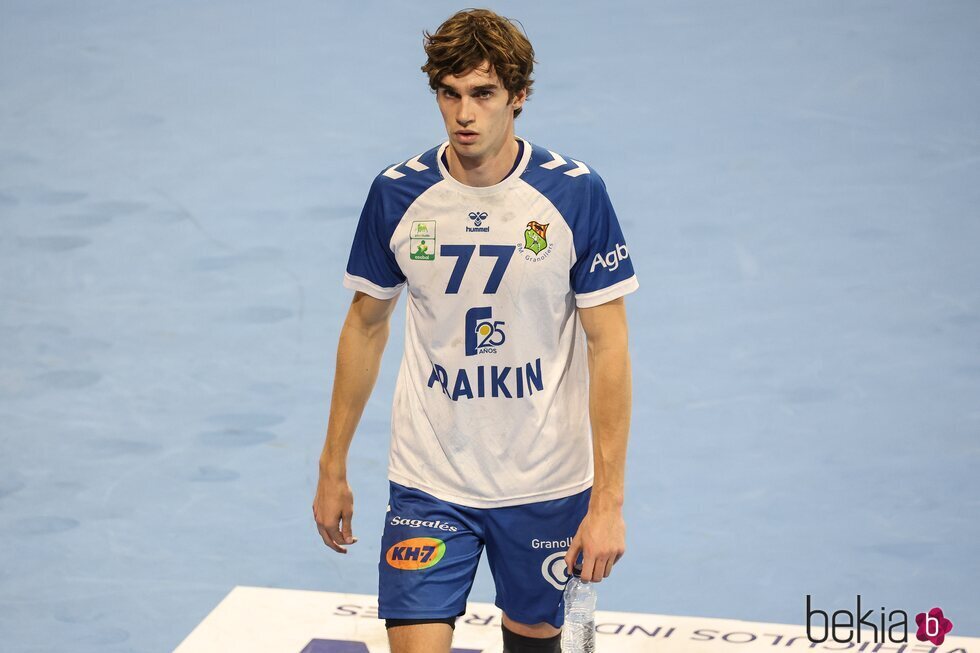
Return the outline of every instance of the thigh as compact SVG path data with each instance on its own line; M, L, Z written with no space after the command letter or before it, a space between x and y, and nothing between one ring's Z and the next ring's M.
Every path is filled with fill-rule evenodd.
M421 491L390 482L389 509L386 516L379 562L379 617L387 619L420 619L449 617L463 614L483 547L482 528L476 512L438 499Z
M563 559L588 508L590 489L578 494L560 499L504 508L495 508L487 511L485 522L485 536L488 560L496 587L496 604L514 621L530 625L546 622L559 629L563 622L563 590L568 578Z

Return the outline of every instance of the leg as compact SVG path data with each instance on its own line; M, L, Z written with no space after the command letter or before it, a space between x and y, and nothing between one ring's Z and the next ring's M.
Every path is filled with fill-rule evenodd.
M536 624L523 624L512 620L505 612L502 616L503 624L502 629L503 635L504 653L560 653L560 636L561 630L546 622L540 622Z
M477 511L442 501L419 490L390 483L389 508L382 537L379 565L379 617L386 621L389 643L393 653L449 653L456 616L465 613L467 599L483 548L481 523Z
M448 623L417 623L409 625L392 625L387 631L391 653L450 653L453 629Z
M533 625L523 624L510 619L505 612L502 616L503 625L512 632L524 636L534 638L548 638L560 634L561 630L544 621Z
M591 491L587 490L569 497L508 507L489 509L486 517L485 540L487 554L496 589L496 604L505 614L504 622L505 634L509 631L514 635L538 640L557 639L564 620L563 590L568 577L563 559L572 538L587 510Z

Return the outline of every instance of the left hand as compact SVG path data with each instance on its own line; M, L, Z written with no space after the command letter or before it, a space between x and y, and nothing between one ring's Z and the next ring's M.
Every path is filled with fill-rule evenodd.
M586 582L599 582L610 575L613 566L625 554L625 525L621 507L591 503L586 515L582 521L565 556L565 561L569 576L580 553L583 557L581 579Z

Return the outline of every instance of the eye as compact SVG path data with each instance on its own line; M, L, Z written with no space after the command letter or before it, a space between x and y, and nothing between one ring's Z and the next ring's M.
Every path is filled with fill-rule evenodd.
M492 97L493 95L493 91L489 90L483 90L478 92L477 97L482 99L486 99Z

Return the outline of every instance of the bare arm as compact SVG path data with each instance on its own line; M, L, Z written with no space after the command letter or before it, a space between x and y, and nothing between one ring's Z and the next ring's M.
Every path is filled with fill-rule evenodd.
M583 520L566 556L569 571L581 551L583 558L582 579L597 582L610 575L612 567L625 553L625 523L622 516L625 488L624 484L626 455L631 413L631 366L628 348L628 332L624 298L620 298L601 305L577 311L587 338L590 385L589 407L593 438L594 480L588 513Z
M382 356L389 333L390 316L398 299L380 300L356 291L339 337L334 381L326 439L319 461L319 479L313 506L315 520L324 543L338 552L347 553L342 544L353 544L356 540L352 532L353 496L347 481L347 456L351 442L365 406L376 382Z

